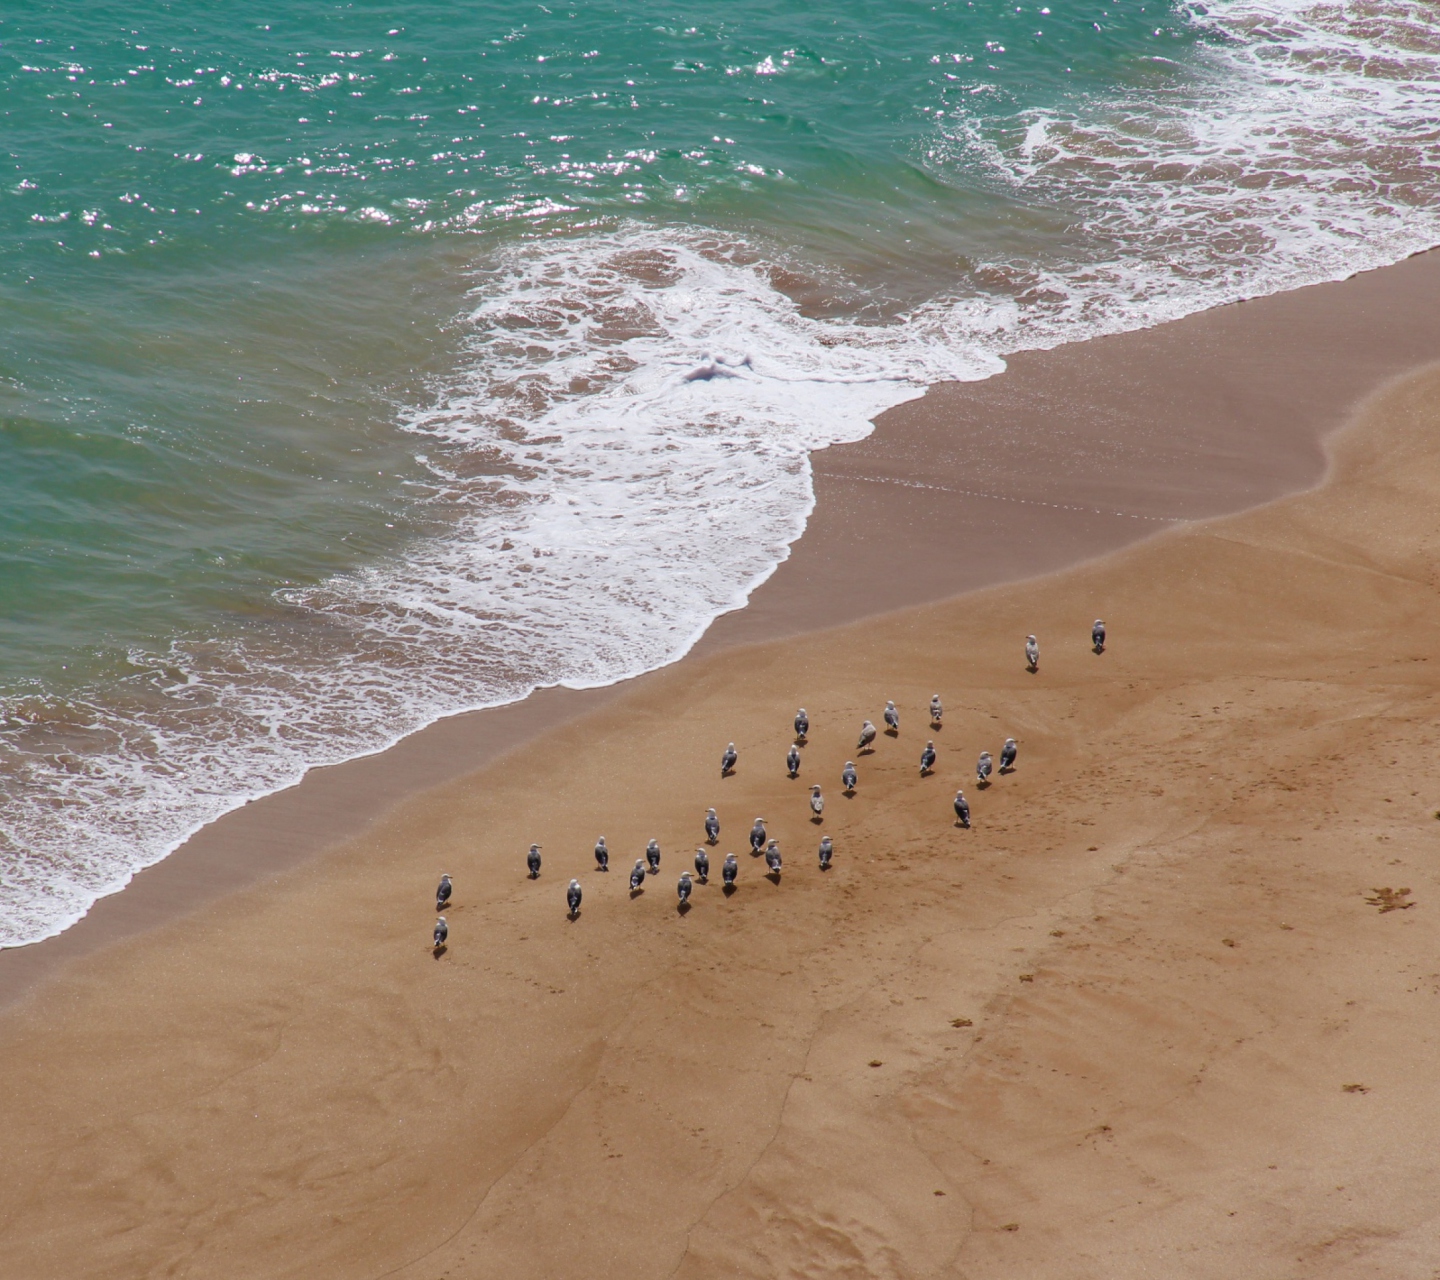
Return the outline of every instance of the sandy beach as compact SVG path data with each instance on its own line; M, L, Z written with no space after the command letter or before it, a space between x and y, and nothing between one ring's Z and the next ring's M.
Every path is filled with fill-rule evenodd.
M1423 318L1439 263L1430 255L1327 290L1352 301L1327 308L1301 291L1124 338L1027 357L991 386L944 388L848 452L818 459L820 508L791 561L682 663L462 750L456 739L426 781L422 751L321 857L302 839L216 893L197 890L36 968L5 956L15 1001L0 1019L0 1077L7 1095L0 1248L14 1276L513 1276L1432 1277L1440 1260L1433 1012L1440 980L1425 920L1437 891L1434 748L1440 399L1438 320ZM1262 307L1271 327L1303 315L1337 344L1305 362L1230 369L1220 358ZM712 879L680 914L674 890L712 804L742 867L732 897ZM1114 377L1163 350L1194 363L1160 403ZM942 456L932 434L965 421L960 400L989 425L990 454ZM430 894L442 870L456 877L449 951L432 956ZM786 856L778 884L750 854L745 831L760 814ZM664 849L661 875L632 899L624 873L653 836ZM976 789L974 760L1017 738L1018 770ZM892 698L901 730L857 757L854 734ZM1322 486L1238 515L1219 515L1320 480L1325 435L1348 421ZM955 498L984 491L993 510L918 505L922 475ZM782 768L797 705L813 722L797 780ZM1334 351L1381 312L1397 339ZM1205 407L1183 389L1224 367L1230 379ZM264 815L241 814L227 839L259 847ZM585 888L579 919L565 919L564 887L573 875ZM955 787L970 797L973 829L953 825ZM544 845L542 876L525 879L524 849ZM810 783L828 796L822 825L808 819ZM606 876L589 853L601 833L614 853ZM1088 648L1096 615L1111 629L1103 655ZM1026 633L1040 637L1039 672L1024 668ZM733 739L740 766L722 781L719 753ZM834 839L834 868L816 868L820 835ZM840 794L840 767L856 760L856 795ZM940 761L922 778L918 754L933 737ZM937 690L947 711L933 731L924 710ZM860 509L844 495L865 490L891 504Z

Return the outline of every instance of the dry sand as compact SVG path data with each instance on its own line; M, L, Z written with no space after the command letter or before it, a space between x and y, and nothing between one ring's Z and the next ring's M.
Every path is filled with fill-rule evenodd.
M1077 570L794 639L729 650L664 671L475 774L410 799L358 840L279 880L71 965L0 1021L5 1137L0 1173L0 1270L8 1277L643 1277L647 1276L1426 1277L1440 1270L1440 1087L1435 1069L1440 960L1429 921L1440 897L1434 769L1440 657L1440 370L1388 388L1340 442L1327 487L1239 517L1188 527ZM713 803L744 866L729 900L712 881L680 916L673 889ZM837 781L862 716L877 719L887 697L902 707L901 733L861 759L859 793L845 800ZM456 878L450 951L431 957L429 894L442 869ZM782 883L770 883L744 843L755 814L766 816L787 857ZM981 793L972 786L975 755L1017 736L1020 768ZM632 902L624 872L652 835L664 846L663 876ZM782 770L791 714L804 703L814 726L798 781ZM563 887L574 874L587 892L579 920L564 919ZM971 796L974 830L951 825L955 785ZM615 854L609 876L594 872L590 848L603 832ZM719 780L718 753L733 738L742 752L736 776ZM943 730L926 730L924 708L937 689L947 702ZM829 796L823 828L807 820L811 780ZM941 753L935 776L919 777L918 753L932 735ZM546 845L542 878L523 878L529 842ZM1089 621L1107 619L1112 647L1089 652ZM1025 632L1041 637L1039 674L1023 670ZM820 832L835 839L835 869L815 869Z

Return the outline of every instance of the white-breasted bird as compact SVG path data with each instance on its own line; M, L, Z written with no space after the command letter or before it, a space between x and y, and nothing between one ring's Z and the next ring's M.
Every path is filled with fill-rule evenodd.
M898 711L893 701L887 701L883 716L888 732L898 734L899 724L899 716Z
M723 777L733 771L738 759L738 754L732 741L722 755L721 770Z
M526 861L530 879L538 878L541 867L541 846L532 843L528 852Z
M630 875L630 887L633 892L642 889L646 874L644 859L637 859Z
M930 704L930 716L932 724L939 725L941 722L943 714L943 707L940 696L937 692L932 697Z
M601 836L596 843L594 854L598 869L603 872L608 872L609 853L605 838Z
M703 849L696 849L694 863L697 874L701 883L708 883L709 863L708 853Z
M856 788L858 777L854 763L847 761L842 771L842 784L846 793L853 793Z
M862 751L869 747L875 739L877 731L873 723L867 719L863 721L857 745L857 750Z
M750 841L752 852L759 853L766 841L767 837L765 822L762 817L756 817L750 833Z
M443 910L451 898L453 888L450 874L442 874L436 893L436 907L437 913Z
M808 737L809 721L807 713L804 708L800 708L795 716L794 727L796 738L802 742Z
M817 819L823 818L824 800L820 784L814 784L811 789L810 804L813 816Z
M801 756L796 746L792 744L789 749L787 754L786 761L788 776L793 779L797 776L801 766Z
M954 808L958 826L969 830L971 824L970 817L970 808L963 792L957 790L954 802Z
M658 841L652 838L648 843L645 852L645 856L648 866L648 874L657 874L660 866L661 853Z
M720 830L720 825L715 808L709 808L704 823L707 841L712 844L717 843Z
M993 763L991 755L988 751L982 751L977 763L977 780L982 786L987 783L993 768Z
M934 746L933 739L927 743L920 757L920 771L923 776L933 769L937 756Z
M693 885L690 872L686 871L681 874L677 886L677 895L681 905L687 903L692 891Z
M433 933L433 944L436 949L446 945L448 937L448 923L443 915L437 918Z
M1032 672L1038 670L1039 650L1036 636L1032 634L1026 637L1025 651L1028 669Z
M1005 773L1013 770L1018 752L1018 747L1015 739L1007 738L1003 744L999 762L1000 773Z
M579 879L572 879L567 889L566 897L569 914L573 918L578 915L583 895Z
M822 870L828 870L833 856L833 844L831 839L828 835L821 839L818 853L819 865Z
M726 855L722 867L722 877L724 885L728 888L734 886L738 873L738 861L734 852Z
M781 873L782 865L781 855L777 841L770 840L765 852L765 860L770 873L778 878Z

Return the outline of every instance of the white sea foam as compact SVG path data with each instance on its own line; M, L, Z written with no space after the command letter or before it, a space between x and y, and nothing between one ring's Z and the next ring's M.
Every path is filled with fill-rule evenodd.
M1398 0L1310 5L1224 0L1196 18L1214 33L1211 48L1183 68L1165 64L1134 97L1003 117L942 116L929 162L982 167L996 187L1074 214L1086 255L985 264L990 288L956 286L890 326L809 319L753 263L767 248L693 230L625 227L531 240L484 261L467 324L470 373L409 423L455 526L394 561L278 600L276 615L234 639L179 639L166 654L131 654L134 675L65 704L38 696L6 705L2 765L13 803L0 836L0 942L16 945L58 932L206 822L321 765L375 751L446 713L513 700L540 684L603 684L675 659L720 612L739 606L787 553L813 505L808 452L866 434L872 415L939 379L987 376L1003 352L1156 322L1221 302L1351 273L1440 242L1439 53L1427 10Z

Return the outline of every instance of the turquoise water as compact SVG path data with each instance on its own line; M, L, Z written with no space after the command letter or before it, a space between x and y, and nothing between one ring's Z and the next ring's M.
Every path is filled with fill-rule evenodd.
M322 763L379 748L441 714L518 697L539 683L603 683L672 659L772 569L809 514L809 449L865 433L871 415L941 377L986 377L1009 351L1150 323L1215 303L1372 267L1437 242L1437 28L1427 7L1409 4L935 3L506 6L239 2L226 6L48 3L0 18L0 709L0 944L29 941L62 928L201 823Z

